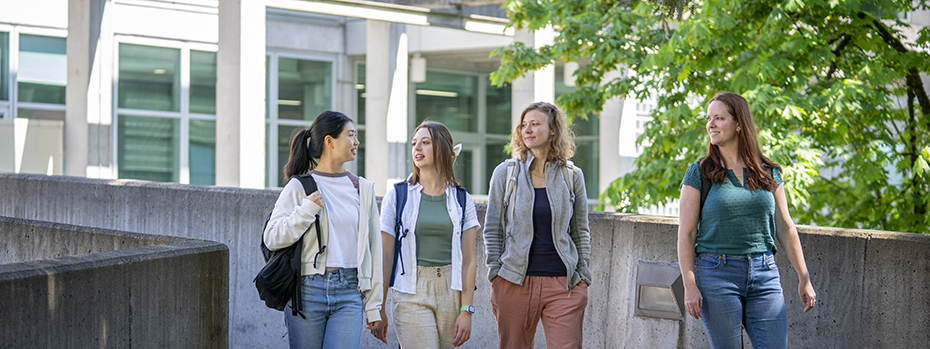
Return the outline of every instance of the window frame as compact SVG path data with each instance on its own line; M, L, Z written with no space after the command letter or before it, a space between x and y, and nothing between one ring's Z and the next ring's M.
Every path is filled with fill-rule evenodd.
M112 148L111 156L112 170L112 178L119 178L119 121L120 115L178 119L179 125L180 140L178 145L179 167L178 184L190 184L190 120L204 120L217 122L216 114L190 113L190 79L191 67L190 50L218 53L218 45L187 41L158 39L123 35L114 35L113 49L112 122L111 140ZM120 47L123 44L146 46L179 50L180 107L178 112L125 108L119 108L119 77Z
M278 113L277 102L279 98L279 75L278 70L280 58L304 60L330 63L330 76L332 80L331 87L330 109L335 111L339 83L337 73L340 69L339 55L313 52L302 52L280 49L266 49L266 77L267 85L265 114L266 136L266 188L280 188L284 187L275 185L278 180L278 170L285 165L278 163L277 152L277 140L279 136L278 127L283 126L288 126L308 128L314 120L302 120L278 119Z
M43 36L67 39L67 29L61 29L36 27L21 25L0 24L0 32L8 33L8 45L6 48L9 61L8 62L7 81L8 91L7 100L0 100L0 119L13 119L18 118L19 109L26 109L63 112L66 111L66 104L60 104L29 102L22 102L18 101L19 96L18 79L20 48L20 36L24 35Z

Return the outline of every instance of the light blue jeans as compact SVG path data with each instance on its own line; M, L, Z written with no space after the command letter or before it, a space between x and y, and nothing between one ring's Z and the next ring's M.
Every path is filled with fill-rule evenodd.
M787 347L787 325L786 308L778 271L772 252L766 252L752 255L729 255L702 253L695 258L695 282L703 298L701 318L711 345L714 349L727 348L742 348L742 328L745 328L754 349L775 348L783 349Z
M301 279L301 288L304 319L299 316L292 315L290 308L285 309L285 321L287 325L290 348L359 348L364 319L363 310L363 297L358 288L357 268L327 270L325 275L304 275Z

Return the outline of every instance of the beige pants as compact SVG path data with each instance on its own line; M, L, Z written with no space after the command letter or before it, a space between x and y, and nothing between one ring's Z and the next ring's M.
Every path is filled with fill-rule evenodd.
M391 308L395 331L401 348L452 348L455 322L460 312L460 291L451 290L451 278L452 272L451 265L440 267L417 267L417 281L416 294L401 293L391 289L392 308Z

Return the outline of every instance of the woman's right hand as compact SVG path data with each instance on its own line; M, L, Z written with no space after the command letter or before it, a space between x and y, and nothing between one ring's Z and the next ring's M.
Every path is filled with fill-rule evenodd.
M685 287L685 308L686 312L696 319L701 319L702 295L696 285L692 285Z
M384 343L386 343L386 337L388 325L388 320L386 312L383 308L380 312L381 317L381 321L378 322L373 328L369 328L371 331L373 336Z
M323 199L322 195L319 190L318 190L306 196L306 198L317 204L319 207L323 207Z

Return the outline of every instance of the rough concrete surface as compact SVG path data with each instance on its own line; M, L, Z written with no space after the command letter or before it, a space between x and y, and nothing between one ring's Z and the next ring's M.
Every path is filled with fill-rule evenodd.
M216 242L131 233L45 222L0 217L0 235L9 251L21 258L36 258L25 261L0 265L0 348L85 348L178 347L225 348L228 344L228 252L225 246Z

